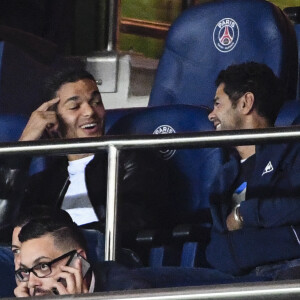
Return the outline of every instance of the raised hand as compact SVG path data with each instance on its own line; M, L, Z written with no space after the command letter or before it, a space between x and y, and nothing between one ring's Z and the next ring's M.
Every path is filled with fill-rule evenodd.
M40 139L43 134L45 130L50 131L58 131L58 121L56 112L52 109L53 105L57 104L60 100L59 98L55 98L51 100L44 103L37 109L32 113L30 118L19 140L20 141L29 141L36 140Z

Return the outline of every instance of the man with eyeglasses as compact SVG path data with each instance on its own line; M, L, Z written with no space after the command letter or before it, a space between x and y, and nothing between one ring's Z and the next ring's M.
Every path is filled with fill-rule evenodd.
M21 283L15 288L14 292L16 297L24 297L50 295L57 295L90 293L102 291L135 289L151 287L149 282L130 275L130 271L123 267L110 262L99 263L98 265L91 267L87 260L86 243L84 238L78 226L74 223L61 221L54 218L41 218L32 220L22 227L19 235L19 239L21 243L20 260L20 267L15 273L16 277Z

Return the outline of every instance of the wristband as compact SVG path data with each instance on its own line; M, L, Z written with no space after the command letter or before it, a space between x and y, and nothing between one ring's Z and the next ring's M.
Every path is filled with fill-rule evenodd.
M235 206L233 210L234 217L235 221L240 222L238 223L243 223L243 219L239 212L240 204L239 204Z

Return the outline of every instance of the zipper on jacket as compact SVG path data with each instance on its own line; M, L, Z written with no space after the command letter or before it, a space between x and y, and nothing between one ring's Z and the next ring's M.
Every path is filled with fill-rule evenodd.
M63 186L59 194L58 201L59 206L61 206L64 197L70 184L69 175L66 179L66 181L65 181Z
M298 245L300 245L300 240L296 231L293 225L291 225L291 228L294 234L297 241Z

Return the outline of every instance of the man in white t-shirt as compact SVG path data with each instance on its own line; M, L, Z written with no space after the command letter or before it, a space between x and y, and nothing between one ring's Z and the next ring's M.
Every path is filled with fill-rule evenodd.
M41 138L46 132L50 136L57 136L63 138L101 137L103 133L105 111L99 90L95 81L91 75L84 71L80 70L69 73L65 80L60 78L66 73L58 73L54 79L48 85L52 99L44 103L36 110L32 114L19 140L22 141L36 140ZM68 157L69 164L68 169L68 180L69 186L60 206L69 212L75 222L80 225L99 221L88 196L84 176L85 166L95 157L91 154L70 154ZM65 83L62 81L70 81Z
M61 157L44 171L31 176L22 198L22 207L29 207L33 205L40 204L55 206L66 210L78 225L84 225L88 228L94 228L104 231L106 210L107 156L106 151L100 151L95 154L91 153L85 154L70 154L66 157ZM45 96L50 100L44 103L36 110L32 114L19 140L26 141L38 140L44 137L69 139L76 138L91 138L103 136L105 111L97 85L92 75L86 71L74 69L58 73L47 80L45 88ZM126 232L126 241L130 238L127 233L135 234L139 230L148 227L159 227L164 220L160 213L165 202L164 194L167 190L160 164L153 153L125 151L120 154L119 177L119 192L120 206L118 224L122 232ZM160 176L156 176L159 171Z

